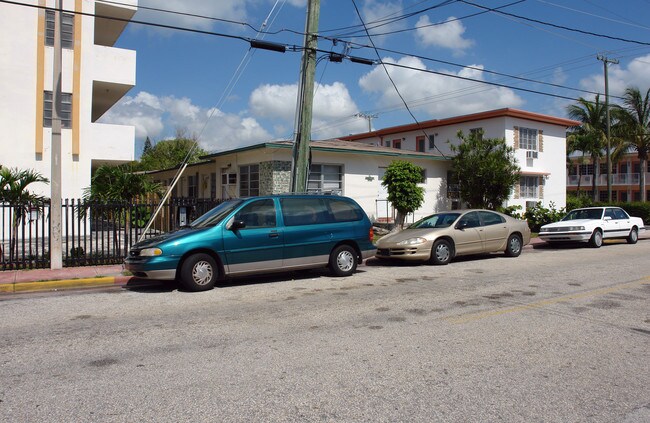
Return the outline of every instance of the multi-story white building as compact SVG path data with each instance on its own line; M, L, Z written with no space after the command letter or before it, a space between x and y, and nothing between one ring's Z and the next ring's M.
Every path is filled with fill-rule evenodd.
M568 127L579 125L577 121L514 109L506 108L473 114L392 127L340 138L344 140L360 142L385 147L438 154L449 158L452 154L449 144L459 144L458 131L463 131L466 136L475 131L482 131L485 138L505 138L507 144L515 149L515 156L521 171L520 181L506 205L518 205L524 209L539 202L547 208L552 202L556 209L566 206L566 131Z
M105 163L120 163L134 160L134 127L96 123L98 119L135 85L136 52L112 47L137 9L137 0L121 0L117 2L86 0L61 0L64 12L62 20L62 90L61 185L63 198L80 198L84 189L90 185L91 169ZM51 154L54 40L54 0L19 0L20 4L0 3L0 125L3 134L0 138L0 165L34 170L49 178L51 174ZM50 197L50 186L44 184L29 186L36 193Z

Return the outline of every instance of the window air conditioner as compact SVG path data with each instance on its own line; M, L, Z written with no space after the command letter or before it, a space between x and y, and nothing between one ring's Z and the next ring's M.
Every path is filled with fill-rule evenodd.
M529 150L527 151L526 152L526 158L537 159L538 157L538 152L536 151Z

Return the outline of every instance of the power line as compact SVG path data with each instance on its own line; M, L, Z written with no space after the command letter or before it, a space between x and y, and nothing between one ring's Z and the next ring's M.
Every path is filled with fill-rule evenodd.
M650 42L646 42L619 37L582 30L539 20L502 11L495 8L491 8L464 0L457 0L463 3L482 9L499 14L516 18L564 30L602 38L631 43L650 46Z

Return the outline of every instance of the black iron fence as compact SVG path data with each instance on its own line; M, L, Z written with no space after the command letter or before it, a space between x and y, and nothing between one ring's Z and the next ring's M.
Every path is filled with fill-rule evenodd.
M72 199L62 201L62 258L64 267L111 264L121 263L131 245L143 236L145 228L160 205L160 202L111 203L87 202ZM50 267L50 203L24 204L20 205L0 203L0 270L43 268ZM159 213L151 223L150 228L144 236L148 238L162 233L171 231L189 223L221 202L213 199L173 198L161 206Z

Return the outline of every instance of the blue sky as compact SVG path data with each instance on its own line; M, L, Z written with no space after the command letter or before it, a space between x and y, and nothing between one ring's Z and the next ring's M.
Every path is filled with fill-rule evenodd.
M401 94L417 120L443 118L506 107L565 117L565 107L579 97L594 98L589 92L604 92L603 63L595 58L599 53L620 62L609 66L610 92L613 103L627 86L636 86L645 92L650 86L650 0L524 0L475 0L469 1L418 0L321 0L319 31L318 49L378 60L399 65L386 67L398 89L388 80L384 66L320 60L316 69L316 87L312 138L325 139L368 130L368 120L354 116L359 113L376 116L371 120L373 129L414 122L400 98ZM290 50L285 53L251 49L247 41L232 37L255 38L291 46L302 46L307 6L306 0L170 0L166 1L139 0L140 8L133 19L227 35L218 36L129 24L116 46L137 51L137 84L101 121L136 126L136 156L140 155L144 139L148 135L154 142L174 136L178 130L197 136L202 147L211 153L272 140L292 139L301 54ZM360 19L370 28L371 40L365 35ZM537 91L570 99L522 91L515 88ZM160 8L178 13L165 13L144 8ZM525 82L509 76L525 77L537 82ZM472 80L502 84L507 87L488 85ZM187 14L214 18L204 20ZM266 34L254 31L264 26ZM459 79L444 75L455 75L470 79Z

